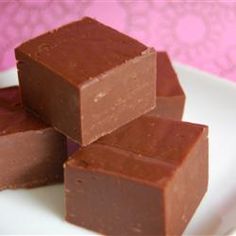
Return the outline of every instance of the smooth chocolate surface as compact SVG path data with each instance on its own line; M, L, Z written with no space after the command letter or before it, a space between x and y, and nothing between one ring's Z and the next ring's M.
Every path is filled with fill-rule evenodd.
M159 116L165 118L173 119L177 120L181 120L183 115L185 102L185 95L183 90L178 80L177 74L175 72L167 53L165 52L157 52L157 60L156 95L156 107L150 112L146 115Z
M79 150L65 163L65 188L66 220L74 224L96 231L105 235L181 235L199 204L207 189L208 181L208 130L206 126L177 121L167 120L156 117L143 116L112 133L100 139L95 143Z
M33 187L63 181L63 164L67 157L66 148L66 141L65 137L46 125L36 118L26 112L21 105L20 96L18 87L12 87L8 88L0 89L0 189L12 188Z
M137 41L117 31L90 18L86 17L79 21L64 26L28 41L16 48L16 56L20 86L24 105L30 110L41 117L44 121L84 146L92 142L153 109L156 104L155 91L156 75L156 52Z

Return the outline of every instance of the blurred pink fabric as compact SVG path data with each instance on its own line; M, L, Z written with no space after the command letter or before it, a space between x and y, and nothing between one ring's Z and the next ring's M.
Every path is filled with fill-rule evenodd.
M8 1L0 0L0 70L2 71L15 65L14 52L14 47L23 41L48 30L68 22L79 19L85 15L93 17L154 47L159 50L167 50L172 59L227 78L236 81L236 1L231 0L199 1L153 1L149 0L145 1L92 0L71 1L53 0L34 0Z

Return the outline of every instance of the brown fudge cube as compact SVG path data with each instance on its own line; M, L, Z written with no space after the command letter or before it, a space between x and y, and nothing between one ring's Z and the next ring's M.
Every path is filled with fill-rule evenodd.
M57 132L52 128L47 126L40 121L24 111L20 103L19 88L17 87L8 87L10 88L0 89L0 170L0 190L8 188L34 187L59 182L63 180L63 164L66 159L66 140L64 136Z
M157 68L156 93L156 107L150 112L146 115L159 116L165 118L173 119L177 120L181 120L183 115L185 102L185 95L183 90L178 80L177 74L175 72L172 66L169 58L167 52L157 52Z
M72 223L98 232L107 235L120 235L124 236L145 235L181 235L199 204L207 189L208 181L208 130L206 126L177 121L167 120L156 117L148 117L144 116L100 139L95 143L81 149L72 155L65 165L65 188L66 220Z
M178 80L178 78L173 68L170 60L166 52L157 52L157 70L158 72L156 78L156 107L150 112L144 115L147 116L155 116L159 117L172 119L177 120L181 120L183 115L185 102L185 95L183 90ZM68 139L68 149L70 155L74 153L79 147L79 145L72 141L73 140Z
M16 55L19 79L24 105L39 116L47 123L51 125L83 146L87 145L102 136L116 129L153 109L156 104L155 96L156 70L156 52L137 41L117 31L90 18L86 17L79 21L74 22L30 40L19 46L15 51Z

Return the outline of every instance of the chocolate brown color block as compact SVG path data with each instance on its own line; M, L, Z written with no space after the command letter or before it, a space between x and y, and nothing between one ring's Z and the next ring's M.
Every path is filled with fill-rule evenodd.
M63 164L66 159L66 142L65 137L57 132L52 128L47 126L40 121L24 111L20 103L19 88L17 87L8 87L10 88L0 89L0 190L8 188L26 188L39 186L59 182L63 180Z
M87 145L92 142L153 109L156 104L155 96L156 70L156 52L135 40L90 18L86 17L79 21L74 22L40 36L22 44L15 51L16 55L19 79L24 105L39 116L47 123L51 125L83 146Z
M165 118L173 119L177 120L181 120L183 115L185 102L185 95L183 90L178 80L177 74L175 72L173 68L170 60L166 52L157 52L157 69L156 92L156 108L147 114L153 116L159 116Z
M208 140L207 136L208 130L206 126L177 121L167 120L155 117L148 117L144 116L100 139L95 143L74 153L65 166L65 188L66 220L72 223L98 232L105 235L120 235L124 236L145 235L181 235L193 215L206 191L208 183Z
M183 90L178 80L178 78L173 68L170 60L166 52L157 52L157 71L158 71L156 79L156 108L150 112L144 115L147 116L151 116L162 117L177 120L181 120L183 115L185 102L185 95ZM80 146L72 141L73 140L68 139L68 146L69 154L74 153Z

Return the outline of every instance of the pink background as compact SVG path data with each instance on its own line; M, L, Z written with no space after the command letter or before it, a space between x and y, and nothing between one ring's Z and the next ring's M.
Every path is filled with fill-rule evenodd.
M170 54L171 58L182 63L189 64L201 69L224 77L228 79L236 81L236 1L231 0L199 1L154 1L149 0L145 1L132 1L104 0L97 1L93 0L81 1L72 0L68 1L57 0L6 1L0 0L0 70L5 70L15 65L13 48L21 42L41 33L67 22L78 19L86 15L94 17L101 21L118 29L119 30L137 38L147 44L153 46L159 50L166 50Z

